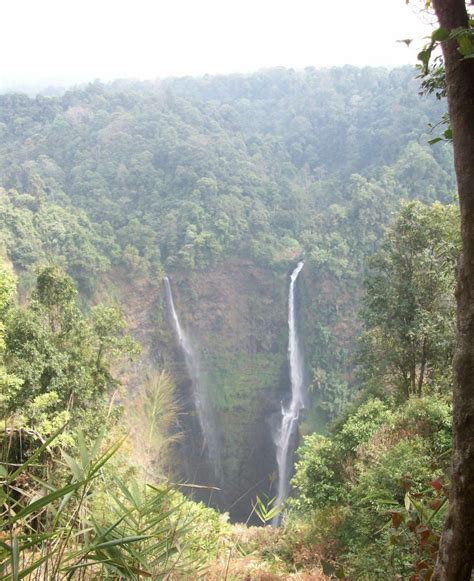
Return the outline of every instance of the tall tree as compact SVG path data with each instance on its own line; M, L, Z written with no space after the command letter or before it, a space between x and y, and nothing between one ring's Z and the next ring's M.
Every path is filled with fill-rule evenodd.
M417 202L405 203L395 222L385 235L380 250L369 259L370 269L365 280L366 291L363 300L364 307L362 314L366 332L362 336L359 351L360 375L365 384L371 383L398 390L405 396L416 395L421 396L427 387L439 389L447 384L451 389L451 381L446 381L453 354L455 332L454 325L455 302L452 295L455 284L456 263L459 252L459 220L457 206L444 206L438 202L430 206Z
M454 445L449 512L442 538L433 580L470 581L474 563L474 58L466 58L466 48L471 47L472 29L465 0L431 0L441 28L447 34L442 44L445 66L449 112L453 135L454 155L461 214L462 255L460 261L457 291L457 346L454 361Z

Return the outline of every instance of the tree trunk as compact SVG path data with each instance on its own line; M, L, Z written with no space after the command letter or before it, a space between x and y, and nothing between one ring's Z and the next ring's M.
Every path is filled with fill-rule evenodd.
M421 358L420 371L418 381L417 396L421 397L423 392L423 388L425 373L427 354L427 340L426 335L423 339L422 348L422 354Z
M463 248L459 269L457 291L457 345L454 360L454 443L449 510L443 533L433 580L470 581L474 562L474 59L463 59L457 49L457 40L448 40L443 43L450 120L453 131L454 156L461 212L461 228ZM465 0L432 0L440 26L446 30L469 27Z
M416 395L416 366L417 368L416 361L416 343L415 339L411 339L411 352L410 356L411 362L410 373L410 377L411 395Z

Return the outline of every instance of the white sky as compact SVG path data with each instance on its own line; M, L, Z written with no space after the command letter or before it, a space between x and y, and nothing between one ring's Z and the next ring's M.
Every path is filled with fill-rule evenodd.
M396 65L416 62L416 47L409 48L396 40L404 38L419 38L430 32L414 8L415 0L407 7L404 0L40 0L0 0L0 84L29 83L48 80L81 81L99 78L106 80L125 77L142 78L254 71L261 68L280 66L297 68L348 64L361 65Z

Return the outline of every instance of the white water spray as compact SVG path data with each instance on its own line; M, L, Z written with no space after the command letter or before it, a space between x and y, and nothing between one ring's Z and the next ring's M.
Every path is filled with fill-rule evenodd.
M169 279L166 275L163 280L165 288L166 298L171 314L175 331L181 348L183 352L186 367L191 380L193 401L200 428L209 459L215 474L218 483L222 482L223 478L217 434L213 418L212 409L209 400L206 383L201 371L200 361L197 353L193 347L189 336L184 330L180 323L175 306Z
M275 435L276 456L278 468L278 491L276 501L276 506L281 507L289 495L290 487L291 461L294 451L294 437L298 426L300 413L304 406L305 393L304 388L304 364L303 351L298 338L296 322L296 310L295 287L297 279L304 265L304 261L300 261L291 275L289 290L288 319L289 337L288 352L291 392L291 401L286 409L282 402L281 410L282 414L280 427ZM280 514L272 520L273 526L278 526L280 521Z

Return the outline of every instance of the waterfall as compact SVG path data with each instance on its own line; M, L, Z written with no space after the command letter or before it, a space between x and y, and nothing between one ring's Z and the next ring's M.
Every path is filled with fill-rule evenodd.
M281 507L288 496L290 490L291 462L294 451L294 437L298 427L300 411L304 406L305 395L304 388L304 361L302 347L299 342L296 322L295 287L297 279L305 263L300 261L290 276L288 311L288 327L289 331L288 350L289 370L291 390L291 397L288 407L281 405L281 424L275 435L276 456L278 469L278 491L275 505ZM280 514L272 520L273 526L278 526L280 519Z
M217 433L213 418L212 407L209 400L205 379L201 371L201 367L198 355L192 344L190 338L181 325L175 306L169 278L165 275L164 280L166 299L171 315L174 328L178 341L183 353L187 371L191 380L192 396L195 409L203 439L204 446L207 451L208 459L213 468L217 483L221 483L223 478Z

